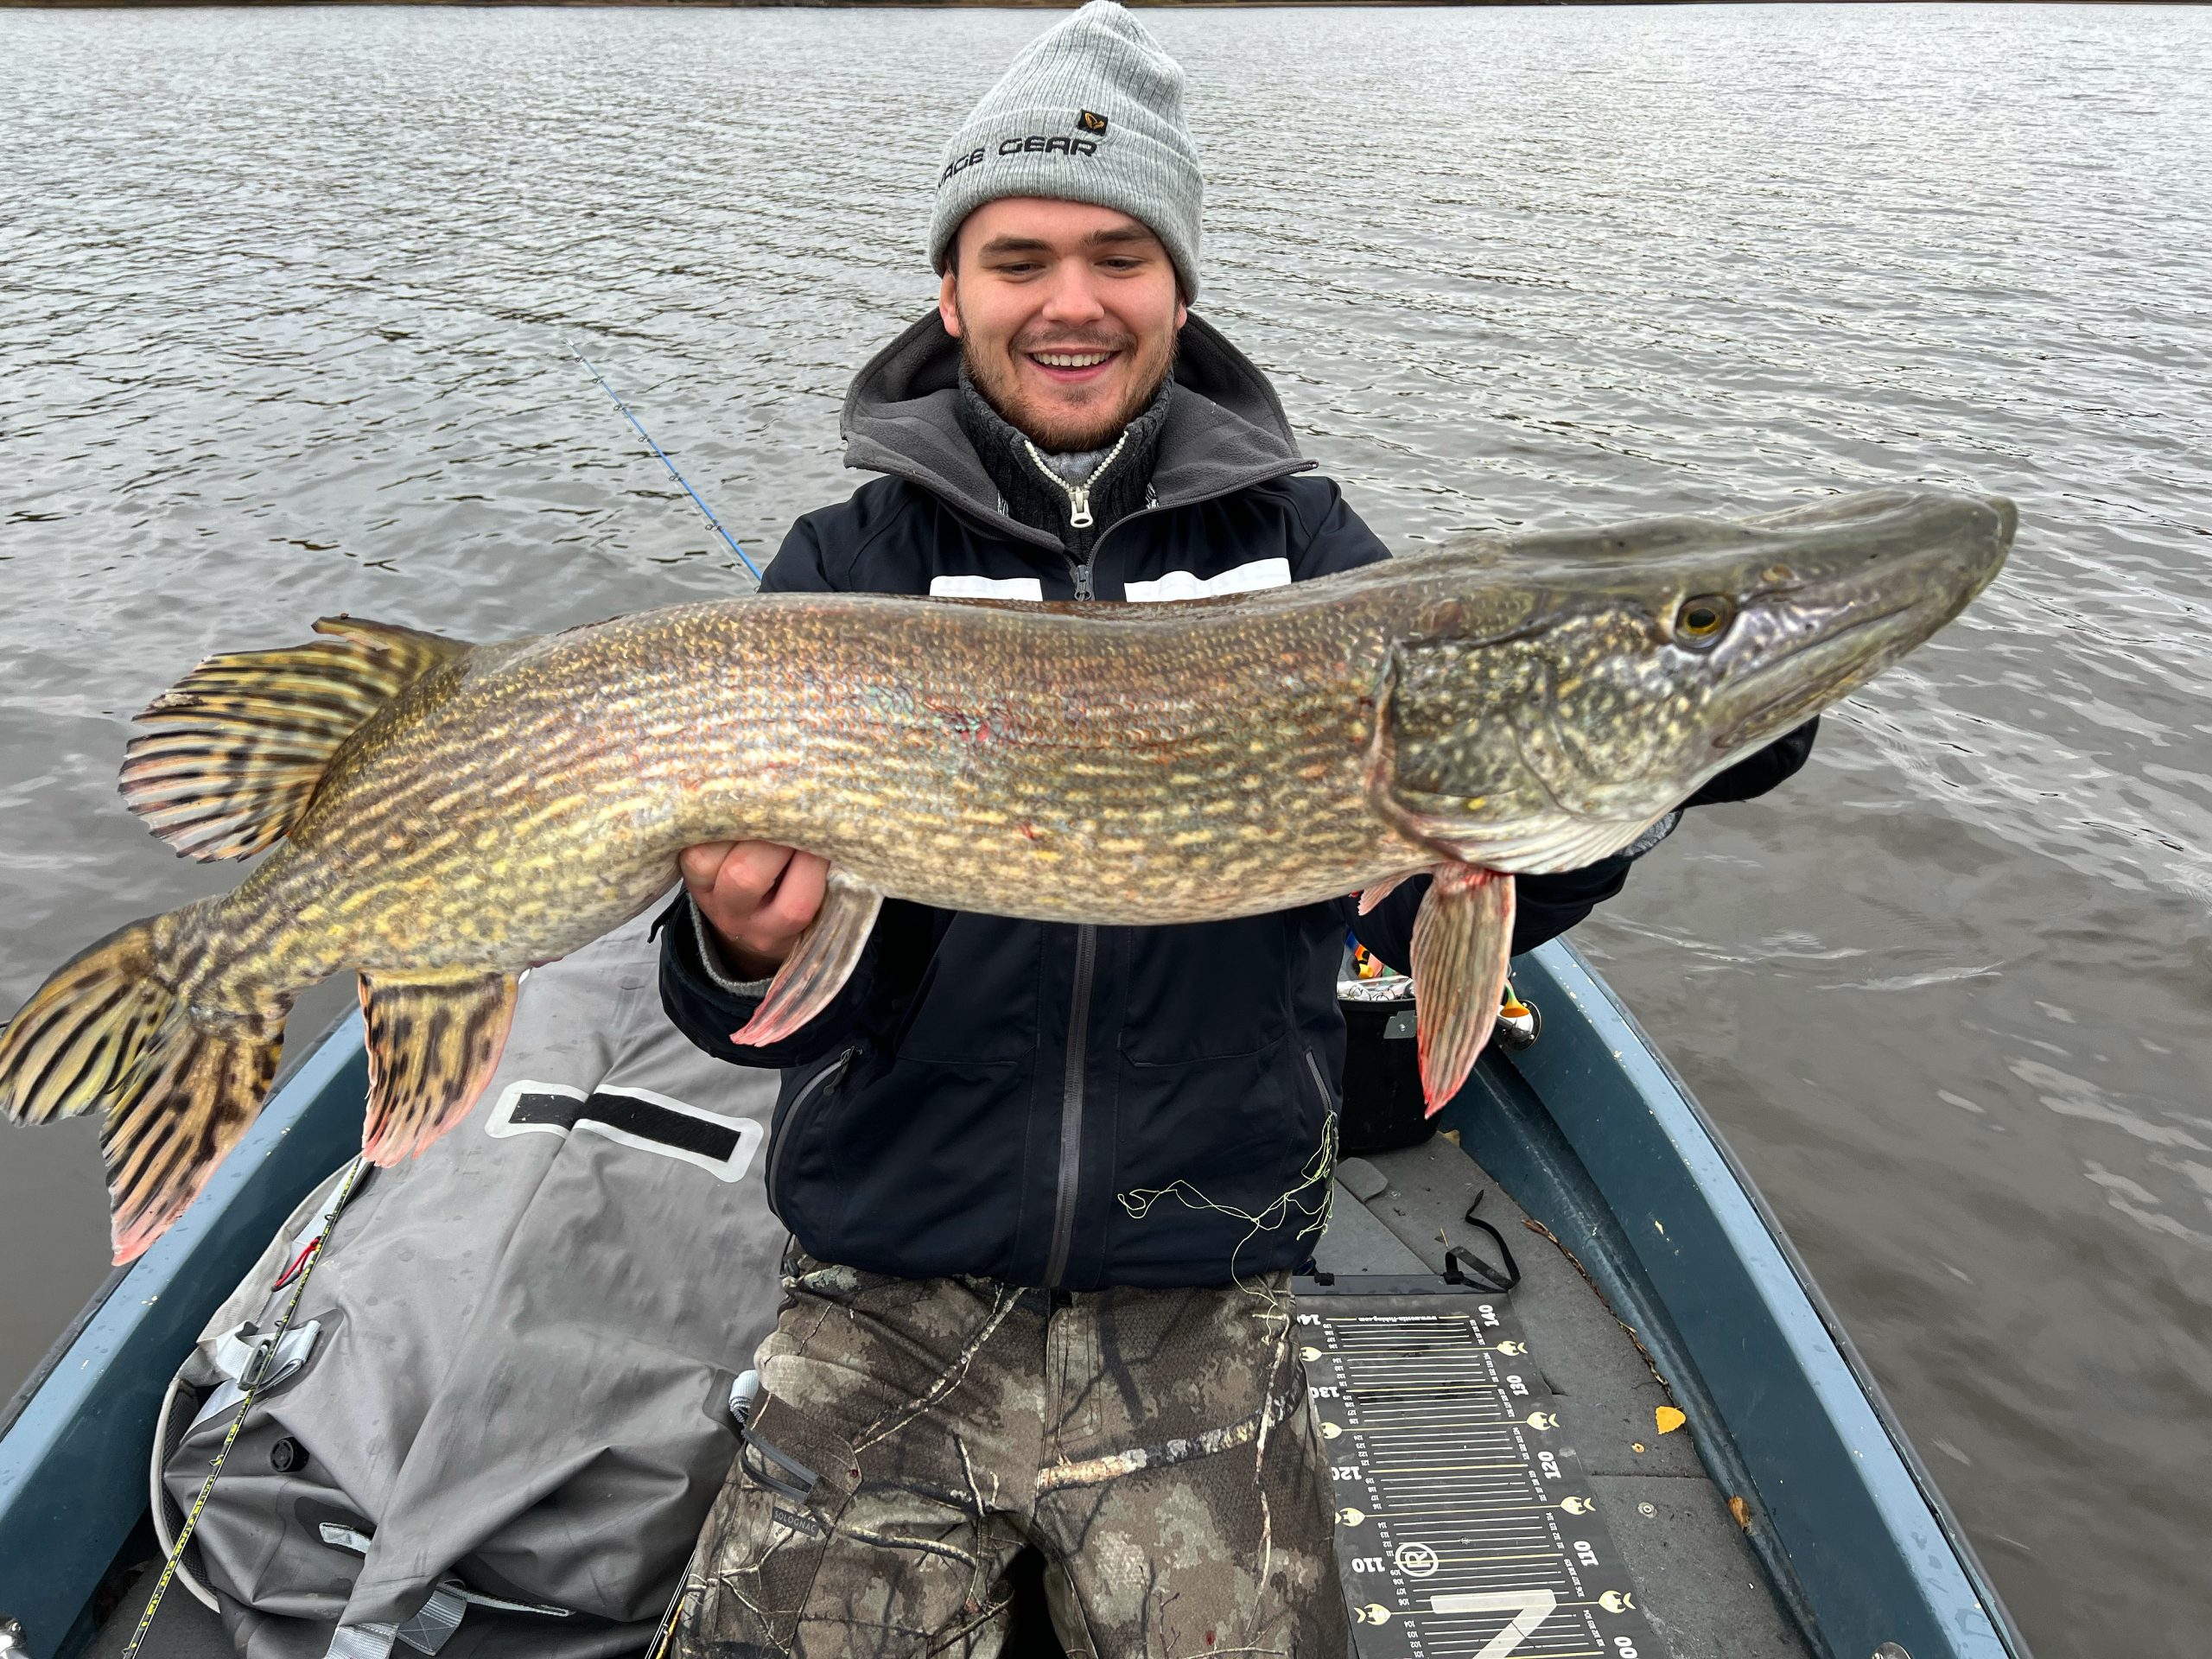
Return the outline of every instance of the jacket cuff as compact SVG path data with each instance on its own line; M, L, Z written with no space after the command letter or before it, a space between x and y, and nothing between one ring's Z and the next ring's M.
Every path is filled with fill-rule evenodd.
M1684 809L1678 807L1662 815L1651 824L1632 842L1622 850L1621 855L1632 860L1642 856L1653 849L1667 838L1680 824Z
M684 900L690 913L699 963L710 982L732 997L757 1001L765 998L773 981L773 975L755 980L739 980L728 973L718 942L695 901L687 892Z

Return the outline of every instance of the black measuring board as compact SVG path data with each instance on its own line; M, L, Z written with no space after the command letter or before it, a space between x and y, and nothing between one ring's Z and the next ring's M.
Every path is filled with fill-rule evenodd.
M1566 1437L1567 1429L1505 1298L1467 1292L1374 1295L1347 1278L1333 1287L1300 1285L1298 1338L1334 1480L1339 1567L1360 1659L1666 1659L1666 1651L1637 1607L1631 1582Z

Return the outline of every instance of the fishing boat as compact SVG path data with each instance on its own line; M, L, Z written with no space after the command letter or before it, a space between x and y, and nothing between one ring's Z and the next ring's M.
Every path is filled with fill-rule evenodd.
M1574 948L1558 939L1515 961L1515 1043L1494 1042L1468 1085L1433 1123L1421 1121L1410 1072L1411 986L1348 981L1347 1141L1328 1224L1299 1290L1300 1344L1332 1459L1345 1603L1362 1659L2024 1659L2026 1649L1892 1411L1740 1164L1648 1036ZM102 1287L0 1418L0 1656L120 1655L138 1622L157 1548L149 1512L149 1451L168 1382L208 1319L304 1195L357 1151L367 1072L358 1016L340 1023L298 1063L200 1199L153 1249ZM170 1595L141 1651L150 1659L216 1659L232 1651L216 1618L187 1595ZM1057 1652L1048 1634L1017 1642L1026 1655Z

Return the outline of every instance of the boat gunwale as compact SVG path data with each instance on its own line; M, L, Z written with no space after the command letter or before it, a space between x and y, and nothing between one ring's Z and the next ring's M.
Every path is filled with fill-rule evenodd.
M267 1248L270 1236L312 1185L358 1152L360 1103L365 1097L367 1071L358 1011L336 1020L305 1055L208 1181L200 1198L140 1259L111 1274L10 1408L12 1415L0 1438L0 1615L21 1620L35 1655L74 1652L97 1589L147 1508L146 1464L162 1395L210 1315ZM80 1576L46 1571L59 1552L89 1564Z
M1945 1652L2031 1659L2029 1649L1966 1535L1872 1374L1764 1195L1694 1093L1618 995L1573 944L1561 937L1515 960L1514 982L1527 1001L1553 1000L1541 1042L1509 1060L1556 1128L1635 1257L1628 1266L1675 1327L1665 1338L1700 1373L1689 1383L1712 1397L1717 1423L1733 1440L1746 1414L1730 1411L1712 1390L1713 1380L1668 1288L1680 1271L1681 1242L1661 1232L1665 1251L1654 1250L1628 1222L1638 1209L1606 1178L1607 1126L1591 1120L1605 1108L1578 1097L1565 1072L1579 1063L1608 1071L1642 1106L1738 1263L1838 1444L1856 1456L1859 1483L1886 1529L1888 1546L1934 1616L1949 1612ZM1827 1405L1838 1394L1860 1402L1948 1553L1954 1582L1916 1548L1910 1525L1865 1457L1851 1428ZM1794 1564L1822 1541L1798 1536L1776 1516L1778 1551L1812 1605L1808 1639L1843 1659L1859 1659L1859 1643L1840 1644L1818 1619L1820 1599ZM1796 1338L1787 1303L1793 1295L1829 1347L1827 1356ZM1754 1479L1778 1472L1773 1457L1750 1457L1728 1447ZM1763 1268L1743 1246L1748 1236L1770 1247L1775 1261ZM1467 1112L1472 1090L1447 1111L1447 1122ZM1770 1516L1792 1506L1767 1504L1764 1489L1752 1493ZM1571 1002L1582 1019L1560 1018L1560 998ZM1533 1212L1535 1195L1516 1188L1516 1197ZM1979 1639L1971 1626L1978 1615L1992 1640ZM1567 1033L1579 1032L1588 1040L1577 1053ZM1725 1180L1698 1166L1709 1159Z
M49 1376L53 1375L89 1323L102 1311L137 1264L134 1262L114 1266L3 1405L0 1405L0 1440L3 1440ZM311 1041L282 1065L271 1084L269 1097L273 1105L293 1077L313 1061L340 1029L360 1016L351 1009L333 1017Z

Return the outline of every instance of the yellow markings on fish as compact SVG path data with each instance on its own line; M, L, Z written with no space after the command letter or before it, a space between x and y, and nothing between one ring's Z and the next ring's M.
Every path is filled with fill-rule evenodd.
M957 910L1128 927L1204 921L1302 904L1419 862L1391 805L1388 767L1406 766L1407 793L1495 817L1508 843L1552 833L1541 814L1485 792L1514 777L1473 738L1541 695L1575 697L1571 720L1523 739L1547 758L1571 734L1592 741L1592 787L1611 783L1609 752L1711 734L1712 703L1658 684L1591 696L1657 647L1618 624L1485 657L1497 620L1524 613L1531 569L1511 536L1413 555L1282 590L1116 623L870 594L782 595L689 604L487 649L356 619L327 619L307 645L213 658L146 709L123 778L126 802L179 853L206 860L267 854L233 892L126 928L60 969L0 1034L0 1117L35 1122L98 1108L107 1114L118 1255L136 1255L176 1217L262 1104L286 1007L311 983L351 968L378 981L372 1111L397 1122L435 1097L437 1122L372 1141L393 1156L461 1112L505 1026L514 974L595 939L656 899L685 841L757 837L799 844L893 897ZM1834 607L1793 594L1799 657L1862 610L1850 596L1871 556L1910 551L1923 600L1880 662L1942 625L2002 563L2017 515L1990 498L1901 493L1793 511L1785 522L1588 534L1652 551L1657 567L1569 559L1542 537L1525 547L1578 613L1603 620L1676 592L1737 591L1753 570L1847 584ZM1573 868L1618 843L1611 823L1567 812ZM1832 702L1881 664L1815 674L1808 694ZM1542 849L1521 860L1532 873L1560 867Z

